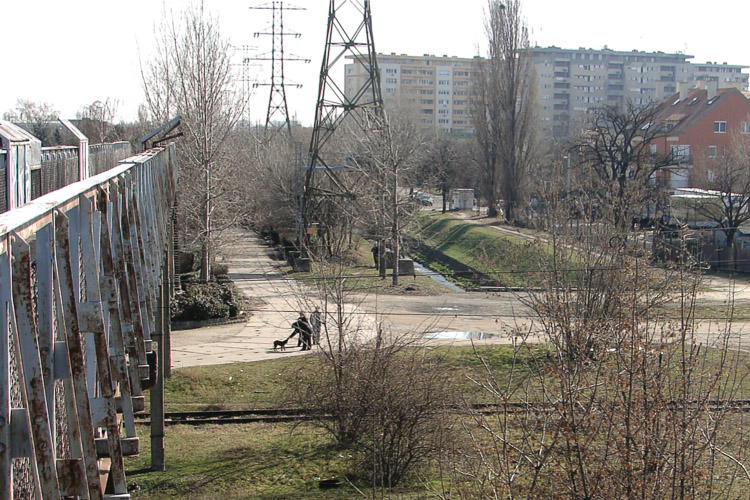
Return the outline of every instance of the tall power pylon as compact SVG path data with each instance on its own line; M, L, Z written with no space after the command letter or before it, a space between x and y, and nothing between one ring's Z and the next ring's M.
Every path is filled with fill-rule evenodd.
M310 221L307 213L311 199L317 196L351 196L348 190L339 179L337 172L347 171L345 165L331 165L332 158L341 157L325 146L345 120L354 121L363 134L379 125L383 114L383 103L373 34L370 1L330 0L326 41L320 76L314 127L309 149L304 188L299 204L299 228L300 241L304 241L304 232ZM360 85L348 92L337 83L332 76L337 68L341 68L340 74L344 74L343 67L347 58L363 66L367 76L359 81ZM323 172L331 180L331 191L323 193L314 188L316 172Z
M235 81L240 81L243 107L242 123L249 126L251 117L250 108L251 87L254 88L257 82L251 75L250 66L256 66L260 64L254 63L250 56L250 51L257 47L246 45L241 46L233 46L231 47L235 54L239 53L241 57L241 62L232 64L233 67L240 67L239 74L235 74Z
M265 126L267 138L271 138L269 132L274 132L285 129L291 139L291 126L289 116L286 93L287 84L285 80L284 65L285 61L301 61L309 64L310 59L305 59L295 56L286 56L284 50L284 38L290 36L298 39L301 35L297 33L284 31L283 16L285 10L307 10L304 8L284 5L283 1L273 1L269 3L249 8L253 10L272 10L272 22L269 31L255 32L254 37L271 36L272 46L271 52L252 57L252 61L271 61L271 80L266 83L255 83L254 87L269 86L270 90ZM297 88L301 88L302 84L292 84Z

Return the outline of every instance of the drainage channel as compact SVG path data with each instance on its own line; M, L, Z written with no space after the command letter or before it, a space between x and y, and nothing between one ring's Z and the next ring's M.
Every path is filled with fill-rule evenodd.
M414 267L416 271L423 275L427 276L435 281L448 288L452 291L459 292L464 292L466 291L448 280L442 275L425 267L418 263L414 261Z

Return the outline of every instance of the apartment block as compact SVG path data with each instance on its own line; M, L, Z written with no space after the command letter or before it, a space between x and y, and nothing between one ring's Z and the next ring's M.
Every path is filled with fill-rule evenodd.
M741 73L747 66L710 63L704 64L694 64L690 62L691 56L679 53L647 52L634 51L628 52L615 51L606 48L599 50L581 48L577 50L552 47L544 48L534 47L533 58L539 81L540 117L543 129L556 138L565 138L577 133L585 126L586 115L590 109L606 105L621 105L628 101L641 105L662 101L666 97L678 91L678 84L694 87L701 82L714 81L722 88L732 87L741 90L748 90L748 73Z
M475 59L443 56L439 57L430 55L418 56L378 54L378 65L381 77L381 91L386 108L394 106L410 108L418 115L420 121L424 127L459 135L471 134L474 130L471 115L470 95L472 84ZM362 65L354 62L353 57L349 56L351 63L346 65L345 95L350 96L360 88L367 77L367 73Z
M533 47L532 52L533 62L537 72L540 126L545 137L564 139L577 134L585 127L590 109L606 105L623 105L627 100L642 105L660 101L684 87L706 86L706 82L716 82L719 88L735 88L741 91L748 91L748 74L743 72L748 66L711 63L699 64L690 62L693 56L677 53L631 51L627 52L604 49L564 49L556 47ZM378 54L382 94L386 106L412 107L424 126L456 134L473 134L471 100L472 84L477 58L396 55ZM368 73L350 57L351 63L346 65L345 93L349 97L360 88Z

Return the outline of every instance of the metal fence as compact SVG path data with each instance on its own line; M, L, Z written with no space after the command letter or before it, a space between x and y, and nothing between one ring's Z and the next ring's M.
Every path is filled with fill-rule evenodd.
M124 141L112 143L95 144L89 146L89 175L95 175L104 172L111 168L119 162L133 154L133 149L131 143Z
M163 312L168 300L163 283L170 278L170 214L175 186L174 145L137 155L111 170L46 195L0 216L0 365L4 368L0 377L0 499L73 497L102 499L106 492L128 499L122 457L139 451L133 415L144 408L143 391L158 379L153 356L161 347L161 333L168 330L168 315Z

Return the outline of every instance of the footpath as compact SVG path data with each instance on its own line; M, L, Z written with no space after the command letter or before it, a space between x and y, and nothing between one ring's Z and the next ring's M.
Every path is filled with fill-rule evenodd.
M190 366L212 365L273 359L284 356L295 356L309 354L297 346L297 336L288 341L285 351L273 351L273 342L288 337L292 331L291 325L303 310L308 316L317 304L315 291L293 279L284 276L279 269L284 264L271 257L273 251L253 232L237 228L230 236L232 243L222 249L223 259L220 263L229 265L229 276L249 301L250 306L246 312L246 322L204 327L195 329L172 331L171 344L172 368L180 368ZM375 321L363 312L359 327L361 331L372 331ZM357 306L350 305L347 310L353 311Z
M282 356L292 356L304 354L297 346L297 337L288 342L286 351L273 351L273 340L286 338L292 331L291 324L302 310L309 314L308 306L305 302L306 291L297 282L285 278L279 271L280 263L270 257L271 250L253 232L237 229L231 236L233 243L222 251L226 263L229 267L229 276L244 295L251 299L251 310L245 311L248 317L245 322L205 327L189 330L172 331L172 368L179 368L188 366L209 365L254 361Z

